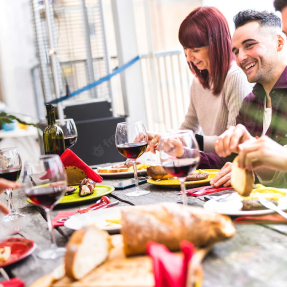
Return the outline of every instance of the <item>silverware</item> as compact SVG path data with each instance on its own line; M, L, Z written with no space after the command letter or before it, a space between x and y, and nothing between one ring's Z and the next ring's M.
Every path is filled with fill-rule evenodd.
M111 203L110 203L101 207L100 208L96 206L96 207L90 209L88 212L95 210L98 210L107 208L112 207L120 203L118 202L120 201L116 201ZM63 223L69 219L75 217L79 216L82 213L77 212L77 213L66 218L62 218L58 220L58 222Z
M5 279L6 280L10 280L9 276L8 275L4 269L2 268L0 268L0 272L1 274Z
M286 213L276 206L275 204L261 196L259 196L259 200L261 204L267 208L275 211L285 218L287 219L287 213Z
M222 195L212 196L207 195L203 197L206 199L209 200L214 200L219 202L224 200L228 198L228 197L234 193L235 192L229 192Z

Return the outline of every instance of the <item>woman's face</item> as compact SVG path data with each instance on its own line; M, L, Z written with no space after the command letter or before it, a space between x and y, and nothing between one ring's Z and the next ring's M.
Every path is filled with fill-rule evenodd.
M197 48L184 48L184 52L187 60L188 62L192 62L199 70L208 70L209 74L210 72L210 66L209 47L207 46L203 47Z

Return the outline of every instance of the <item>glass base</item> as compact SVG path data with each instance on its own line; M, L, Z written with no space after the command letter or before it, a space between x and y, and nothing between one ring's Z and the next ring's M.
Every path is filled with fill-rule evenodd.
M27 216L19 213L14 212L16 213L10 213L4 216L2 219L3 222L9 222L20 219L21 218Z
M65 255L66 249L67 248L62 248L58 247L60 248L47 249L47 250L40 251L37 255L39 258L47 260L50 259L56 259Z
M150 191L144 190L136 190L138 191L131 192L126 194L126 196L130 196L132 197L145 195L150 193Z

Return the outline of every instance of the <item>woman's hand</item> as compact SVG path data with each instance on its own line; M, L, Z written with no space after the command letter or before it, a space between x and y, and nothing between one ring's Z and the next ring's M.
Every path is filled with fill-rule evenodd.
M220 171L210 182L210 184L216 187L220 187L222 185L225 187L231 186L231 181L232 163L227 161Z
M9 188L14 189L19 187L20 185L18 183L11 181L6 180L4 179L0 179L0 194L5 190ZM8 208L4 205L0 203L0 212L5 213L3 214L8 214L9 212Z
M287 172L287 149L282 146L266 136L254 141L247 141L239 146L239 152L238 165L239 167L251 170L255 170L259 168L263 167L275 170L279 170Z
M175 138L169 138L161 141L161 151L165 152L167 154L172 157L182 157L184 153L184 149L182 139L174 137Z
M151 151L154 155L156 152L157 149L158 151L158 147L161 136L158 134L153 135L155 134L146 133L148 134L148 149L147 147L146 152Z

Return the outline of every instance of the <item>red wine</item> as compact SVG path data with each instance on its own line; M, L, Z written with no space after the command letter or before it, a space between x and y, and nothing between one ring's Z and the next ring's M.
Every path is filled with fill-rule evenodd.
M139 142L137 143L130 143L118 145L117 148L120 154L129 159L136 159L142 155L145 151L147 147L147 142Z
M28 189L25 190L25 194L34 204L39 205L45 208L50 208L62 197L64 190L65 192L65 187L60 186L56 187L50 186L46 186L48 187L43 187Z
M10 169L0 170L0 178L3 178L7 180L13 181L17 181L20 175L21 171L21 169L16 168L12 168Z
M65 148L69 148L73 146L76 142L77 140L77 136L75 135L71 136L64 137L65 144Z
M185 159L180 159L173 161L167 161L162 164L163 167L167 173L179 178L186 177L195 169L198 163L198 160L194 159L193 159L183 158Z

